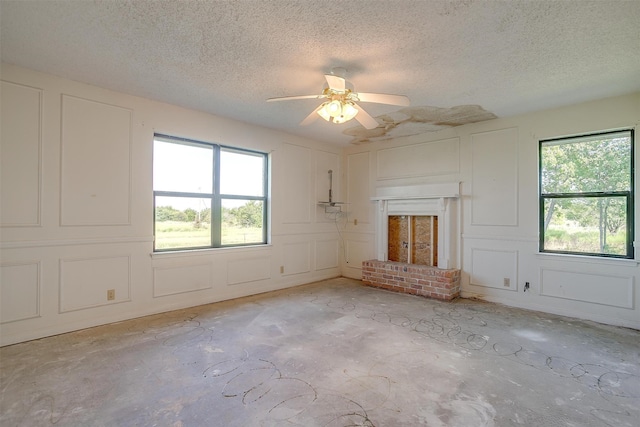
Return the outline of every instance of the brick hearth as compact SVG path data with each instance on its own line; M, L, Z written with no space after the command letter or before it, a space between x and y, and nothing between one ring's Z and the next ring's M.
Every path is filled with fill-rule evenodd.
M460 296L460 270L454 269L442 269L425 265L409 264L387 261L369 260L362 263L362 281L366 285L399 292L423 296L443 300L451 300Z

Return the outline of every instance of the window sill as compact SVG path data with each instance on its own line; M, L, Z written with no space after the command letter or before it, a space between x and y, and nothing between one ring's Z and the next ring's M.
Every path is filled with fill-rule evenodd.
M224 253L252 252L266 250L273 248L271 244L263 244L265 245L245 246L235 247L213 248L200 249L167 251L159 252L154 252L150 254L152 259L159 259L176 258L200 256L204 256L216 254Z
M614 265L618 266L625 265L631 267L635 267L640 264L640 260L636 259L628 259L612 258L592 256L583 255L563 254L541 252L537 252L537 257L543 259L580 263L608 265Z

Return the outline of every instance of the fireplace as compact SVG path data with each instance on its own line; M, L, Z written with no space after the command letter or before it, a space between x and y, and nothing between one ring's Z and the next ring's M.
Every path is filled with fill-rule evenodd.
M366 284L402 292L449 300L458 296L460 291L460 272L457 268L460 243L458 205L460 183L441 183L396 187L380 187L372 199L377 203L376 212L376 259L363 262L363 280Z

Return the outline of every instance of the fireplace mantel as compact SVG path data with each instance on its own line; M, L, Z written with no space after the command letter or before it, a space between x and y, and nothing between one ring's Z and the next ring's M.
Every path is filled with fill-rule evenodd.
M455 252L459 245L457 208L456 203L460 196L460 182L388 187L377 187L375 196L370 199L377 202L376 217L376 256L378 261L388 261L388 215L418 215L437 216L439 221L438 234L438 268L445 269L457 268Z
M452 198L459 198L460 192L460 182L446 183L427 184L403 186L381 187L376 188L376 195L370 200L387 200L410 199L429 199Z

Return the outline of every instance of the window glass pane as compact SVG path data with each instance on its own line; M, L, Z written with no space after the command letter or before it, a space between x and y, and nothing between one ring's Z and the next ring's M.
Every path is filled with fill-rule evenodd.
M155 196L155 250L191 248L211 246L211 200L200 198L176 197L169 197Z
M153 165L153 187L155 191L173 191L187 193L202 193L211 194L213 190L213 149L209 146L184 143L166 142L157 138L154 142Z
M238 152L222 149L220 154L221 158L220 165L220 193L230 195L257 196L264 196L264 155Z
M227 245L260 243L264 243L263 225L264 205L263 201L253 200L222 199L222 216L221 239L222 245Z
M623 256L627 255L626 197L593 197L591 198L547 199L544 202L544 250L566 252L617 255Z
M631 180L631 137L629 131L611 134L545 142L541 143L541 189L543 194L558 193L629 191Z

